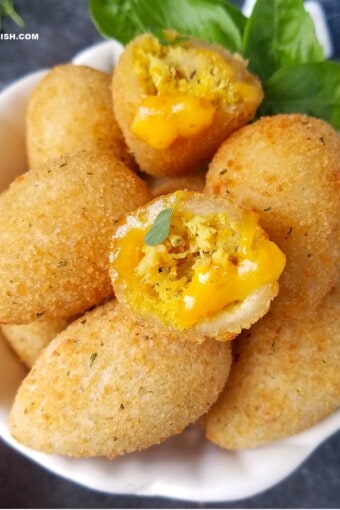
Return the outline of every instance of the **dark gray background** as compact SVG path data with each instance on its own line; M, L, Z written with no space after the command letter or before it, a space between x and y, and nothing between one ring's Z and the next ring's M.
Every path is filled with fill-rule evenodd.
M282 483L260 495L240 501L210 505L203 502L192 503L156 498L128 497L121 495L112 496L88 490L49 473L0 442L0 508L179 508L340 508L340 432L321 446L299 469ZM16 0L16 4L27 25L21 30L9 21L5 25L5 32L16 32L39 33L39 41L0 41L0 90L15 79L35 70L65 62L82 49L102 39L91 22L87 10L87 0Z

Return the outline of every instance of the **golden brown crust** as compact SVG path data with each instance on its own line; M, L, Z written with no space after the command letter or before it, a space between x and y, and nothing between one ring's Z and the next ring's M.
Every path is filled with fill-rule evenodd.
M26 364L27 367L31 368L39 356L41 352L50 342L60 332L66 327L69 322L67 319L54 319L54 320L42 322L35 322L30 324L12 325L2 325L1 330L6 339L21 361Z
M103 456L113 457L131 451L139 450L160 442L170 435L177 434L206 411L216 399L226 380L231 362L231 345L208 341L201 345L186 341L185 334L162 336L156 329L149 329L142 324L121 305L111 301L78 319L56 338L46 349L20 387L10 417L11 432L17 440L34 449L76 457Z
M0 323L20 324L55 318L69 317L83 312L113 294L108 272L109 241L114 223L122 214L146 202L150 196L145 184L129 169L110 154L80 152L76 154L62 156L17 178L0 197L0 248L1 252L0 265Z
M314 316L304 319L292 319L286 322L280 314L271 312L248 331L243 333L234 342L234 362L226 386L218 400L207 415L205 422L207 438L224 448L235 449L254 447L293 435L310 427L334 411L340 404L340 285L324 299Z
M162 195L169 194L175 191L180 190L186 190L202 192L204 188L205 184L205 172L201 171L202 172L187 175L183 176L178 176L155 178L150 182L148 183L152 193L153 197L157 197Z
M223 106L219 105L216 111L213 122L207 129L190 138L177 139L168 149L156 150L132 133L130 128L135 116L141 100L146 95L133 70L133 53L136 45L144 45L150 36L146 34L137 38L126 47L117 64L114 72L112 89L114 101L114 110L116 118L122 130L127 144L132 151L138 164L143 171L151 175L160 176L182 175L188 173L210 159L217 148L225 139L229 135L252 119L261 99L260 95L255 103L242 102L236 105ZM260 83L253 77L260 91ZM239 58L236 63L239 67Z
M324 121L301 115L291 114L263 118L232 135L220 148L212 160L207 176L206 192L226 197L235 203L259 213L261 224L270 237L287 256L287 266L280 280L280 293L273 305L288 316L312 312L337 279L339 270L339 230L340 204L338 183L340 172L340 139L336 132Z
M29 100L26 123L27 127L27 147L30 167L35 167L54 157L81 150L96 151L110 151L112 155L123 161L129 166L135 166L134 160L126 145L121 131L114 116L113 110L111 88L111 75L85 66L66 64L52 68L34 90Z
M222 311L210 318L205 319L194 326L186 330L186 334L192 341L201 342L206 338L214 338L221 341L231 340L240 333L243 328L248 328L268 311L271 301L278 293L278 282L266 284L254 291L245 299ZM131 228L141 228L147 224L152 224L161 210L173 206L176 194L161 195L132 213L124 215L118 223L112 237L112 248L110 256L111 268L111 278L115 294L119 302L131 307L128 295L128 289L125 282L117 278L114 263L117 253L116 241L126 234ZM209 196L201 193L187 191L175 208L179 213L187 211L197 215L207 215L211 213L225 212L236 223L241 222L244 216L244 211L240 208L222 198ZM150 327L156 327L166 335L176 331L173 327L165 324L156 316L142 314L139 310L133 309L133 313L138 314L143 322ZM143 217L142 222L136 218Z

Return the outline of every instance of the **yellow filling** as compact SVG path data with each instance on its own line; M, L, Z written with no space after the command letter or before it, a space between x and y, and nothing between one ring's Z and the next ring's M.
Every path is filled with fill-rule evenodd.
M187 138L193 136L207 128L212 122L216 108L209 102L203 99L191 96L149 96L142 101L132 125L132 132L155 149L163 149L167 148L178 138Z
M128 300L133 309L145 315L156 315L161 321L177 329L182 330L192 327L205 319L210 318L237 302L242 301L254 291L266 284L277 281L285 266L285 256L275 244L266 238L263 231L257 224L257 215L251 213L239 224L232 224L225 213L215 213L203 216L194 215L188 212L180 214L175 211L172 217L170 234L166 240L155 246L149 246L144 243L144 237L150 226L143 229L133 228L123 237L116 240L116 257L113 263L113 267L117 282L123 283Z
M226 107L243 102L259 104L262 97L262 89L255 77L248 72L243 61L226 52L222 55L217 50L198 47L189 42L178 45L161 45L157 39L151 36L144 36L136 45L133 51L132 61L135 72L145 96L141 102L131 125L134 134L156 149L166 149L178 138L186 138L194 136L208 127L212 123L214 114L218 107Z

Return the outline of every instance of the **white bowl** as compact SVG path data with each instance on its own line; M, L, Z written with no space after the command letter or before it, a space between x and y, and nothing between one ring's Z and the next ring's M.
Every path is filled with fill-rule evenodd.
M17 389L26 371L0 336L0 437L14 448L50 471L87 487L109 493L123 493L133 495L159 496L179 499L211 502L228 501L249 497L273 486L295 470L322 442L340 428L340 410L314 427L300 434L264 447L236 452L223 450L206 441L198 428L192 427L179 436L171 438L162 444L139 453L127 455L111 461L100 458L79 460L38 453L17 443L10 435L8 427L8 414ZM27 169L25 149L25 112L29 95L46 71L39 71L16 82L5 90L0 96L0 189L5 188L14 177ZM121 51L119 43L110 41L96 45L80 53L74 58L74 62L110 71Z

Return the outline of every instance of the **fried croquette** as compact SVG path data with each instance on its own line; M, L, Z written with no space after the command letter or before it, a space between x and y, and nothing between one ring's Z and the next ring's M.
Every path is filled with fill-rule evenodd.
M61 156L18 177L0 197L0 282L0 323L20 324L68 317L81 313L113 294L108 269L109 245L114 223L122 213L133 209L149 200L150 196L145 183L124 165L110 154L81 151L77 154Z
M26 122L27 126L27 148L30 167L35 167L54 157L68 153L76 152L80 150L97 151L109 151L115 156L130 166L134 165L134 160L126 145L121 131L114 116L113 110L111 88L111 75L85 66L67 64L58 66L49 71L33 92L29 100Z
M185 174L193 170L203 162L208 161L218 147L226 137L252 119L263 95L259 80L247 70L245 61L238 55L233 55L223 48L192 39L162 45L157 38L149 34L144 34L133 41L126 47L117 64L113 76L113 98L115 115L124 135L126 141L141 169L151 175L160 176Z
M180 190L185 190L202 192L205 186L205 176L206 172L200 172L183 176L162 177L154 178L154 182L150 181L152 182L148 185L154 198L156 197L174 192Z
M263 316L278 291L278 279L284 267L285 257L275 244L271 242L257 223L257 216L252 213L245 213L223 199L187 191L181 191L157 198L145 206L130 214L126 214L117 224L112 240L110 259L110 273L115 293L119 301L126 304L137 314L158 327L164 326L168 330L192 332L195 340L208 336L221 340L228 340ZM164 216L168 216L168 232L159 239L159 231L164 232Z
M225 197L243 207L257 212L260 216L260 223L270 237L287 256L287 265L280 281L280 294L272 305L287 317L302 316L307 313L314 313L315 308L337 280L339 273L339 231L340 203L338 183L340 172L340 136L324 121L302 115L283 115L263 118L232 135L220 148L211 162L207 177L206 192Z
M6 339L21 361L29 368L31 368L39 356L41 352L50 342L59 333L66 327L69 322L67 319L55 319L49 321L41 322L37 321L30 324L12 325L5 325L1 326L1 330Z
M52 341L44 351L19 389L11 412L10 423L11 432L16 439L29 447L46 452L78 457L99 456L113 457L129 452L146 448L178 433L208 410L217 397L226 381L231 361L231 346L210 340L200 345L187 340L184 334L164 335L155 328L149 329L124 307L113 300L78 319Z
M280 314L270 312L247 332L243 333L235 342L234 360L227 384L216 404L212 408L206 417L206 432L209 439L224 448L237 449L254 447L293 435L310 427L333 412L340 404L340 284L324 300L313 316L306 319L298 319L284 320Z

